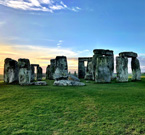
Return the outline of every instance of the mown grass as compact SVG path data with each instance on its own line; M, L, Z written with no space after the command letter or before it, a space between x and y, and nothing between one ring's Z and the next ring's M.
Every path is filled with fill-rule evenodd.
M7 85L0 81L0 135L110 135L134 135L145 134L145 77L142 77L142 81L140 82L119 83L101 84L95 84L92 80L84 87L61 87L53 86L53 81L47 81L49 86L27 86L11 85Z

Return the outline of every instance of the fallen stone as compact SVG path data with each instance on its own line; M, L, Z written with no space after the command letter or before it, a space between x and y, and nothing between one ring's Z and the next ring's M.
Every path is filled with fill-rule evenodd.
M73 75L69 75L68 78L68 80L77 81L79 82L81 80L79 78Z
M44 86L49 85L44 81L39 81L31 83L31 85Z
M85 83L80 82L76 81L66 80L58 80L60 81L55 81L53 85L58 86L85 86Z

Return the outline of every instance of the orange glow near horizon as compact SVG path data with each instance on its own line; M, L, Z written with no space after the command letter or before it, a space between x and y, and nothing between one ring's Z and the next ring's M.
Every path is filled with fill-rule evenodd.
M20 58L27 58L29 59L31 64L39 64L43 69L43 73L47 72L46 71L46 66L50 64L50 59L52 59L56 57L57 56L61 56L63 55L67 57L68 56L72 57L70 58L68 58L68 67L69 71L73 73L75 71L77 71L78 63L76 56L76 54L72 51L68 49L69 50L65 50L56 48L57 49L51 48L36 47L32 46L20 46L4 45L0 45L1 49L0 50L0 74L3 74L4 66L4 62L5 58L11 58L17 61Z

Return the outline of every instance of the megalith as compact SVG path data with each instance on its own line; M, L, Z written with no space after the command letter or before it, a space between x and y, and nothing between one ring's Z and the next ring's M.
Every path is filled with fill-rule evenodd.
M140 63L138 59L136 58L132 58L131 64L132 72L132 81L140 81L141 79L141 74Z
M19 72L18 76L19 78L19 84L22 85L29 85L31 80L31 68L29 59L20 59L18 60Z
M31 81L34 81L35 79L35 69L33 65L31 63Z
M84 79L85 78L86 70L87 67L85 67L85 62L92 61L92 57L79 57L78 60L78 76L79 78L83 78Z
M66 56L57 56L55 60L56 61L56 65L55 70L53 77L55 80L67 79L68 77L68 69L67 60Z
M116 66L117 78L117 82L128 82L128 58L126 57L116 57Z
M50 69L50 65L48 65L46 69L46 79L50 79L50 73L51 75Z
M111 82L112 73L112 69L110 68L109 61L110 60L109 56L104 56L106 57L103 56L99 56L101 57L97 57L97 62L95 63L97 63L96 67L95 76L95 82L100 83L107 83Z
M79 61L78 70L79 68L79 74L78 72L79 78L84 78L85 74L85 68L84 61Z
M110 82L111 80L110 81L110 76L111 74L111 79L113 78L114 68L114 55L112 50L99 49L95 49L94 51L93 49L94 54L92 60L92 79L96 81L97 82L101 82L101 80L102 80L103 84L105 82ZM104 73L104 77L105 78L101 79L102 78L102 76Z
M125 77L124 81L128 81L128 72L127 74L128 70L124 68L126 68L126 61L125 63L126 60L125 59L131 58L132 59L131 63L132 73L132 81L137 81L141 80L141 72L139 60L137 58L138 54L137 56L137 53L133 52L123 52L119 53L120 60L121 59L125 60L121 63L122 62L120 62L122 65L124 61L125 67L120 65L120 69L120 70L118 70L117 71L117 76L118 75L120 75L120 73L119 74L118 72L120 72L120 71L121 70L124 71L125 69L124 76L125 74L124 79ZM119 78L123 78L124 77L117 77ZM121 66L122 68L124 69L121 69Z
M7 83L11 83L18 82L18 74L19 70L18 66L18 62L10 58L6 58L4 64L4 82Z
M93 74L93 68L92 61L88 61L87 64L87 66L85 74L85 79L88 80L92 80Z
M49 79L51 80L55 79L53 77L55 72L56 66L56 60L55 59L51 59L50 62L50 72Z
M42 68L40 67L38 67L37 72L37 80L40 81L42 80L43 73L42 72Z
M122 52L118 54L120 55L118 56L123 57L132 58L136 58L138 56L137 53L133 52Z

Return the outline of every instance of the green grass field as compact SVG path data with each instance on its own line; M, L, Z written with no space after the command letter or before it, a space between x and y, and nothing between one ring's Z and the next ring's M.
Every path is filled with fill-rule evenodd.
M102 84L96 84L93 82L86 83L87 86L83 87L61 87L53 86L53 81L47 81L49 86L29 86L9 85L5 85L1 80L0 85L0 135L134 135L145 134L145 77L143 77L141 82L118 83Z

